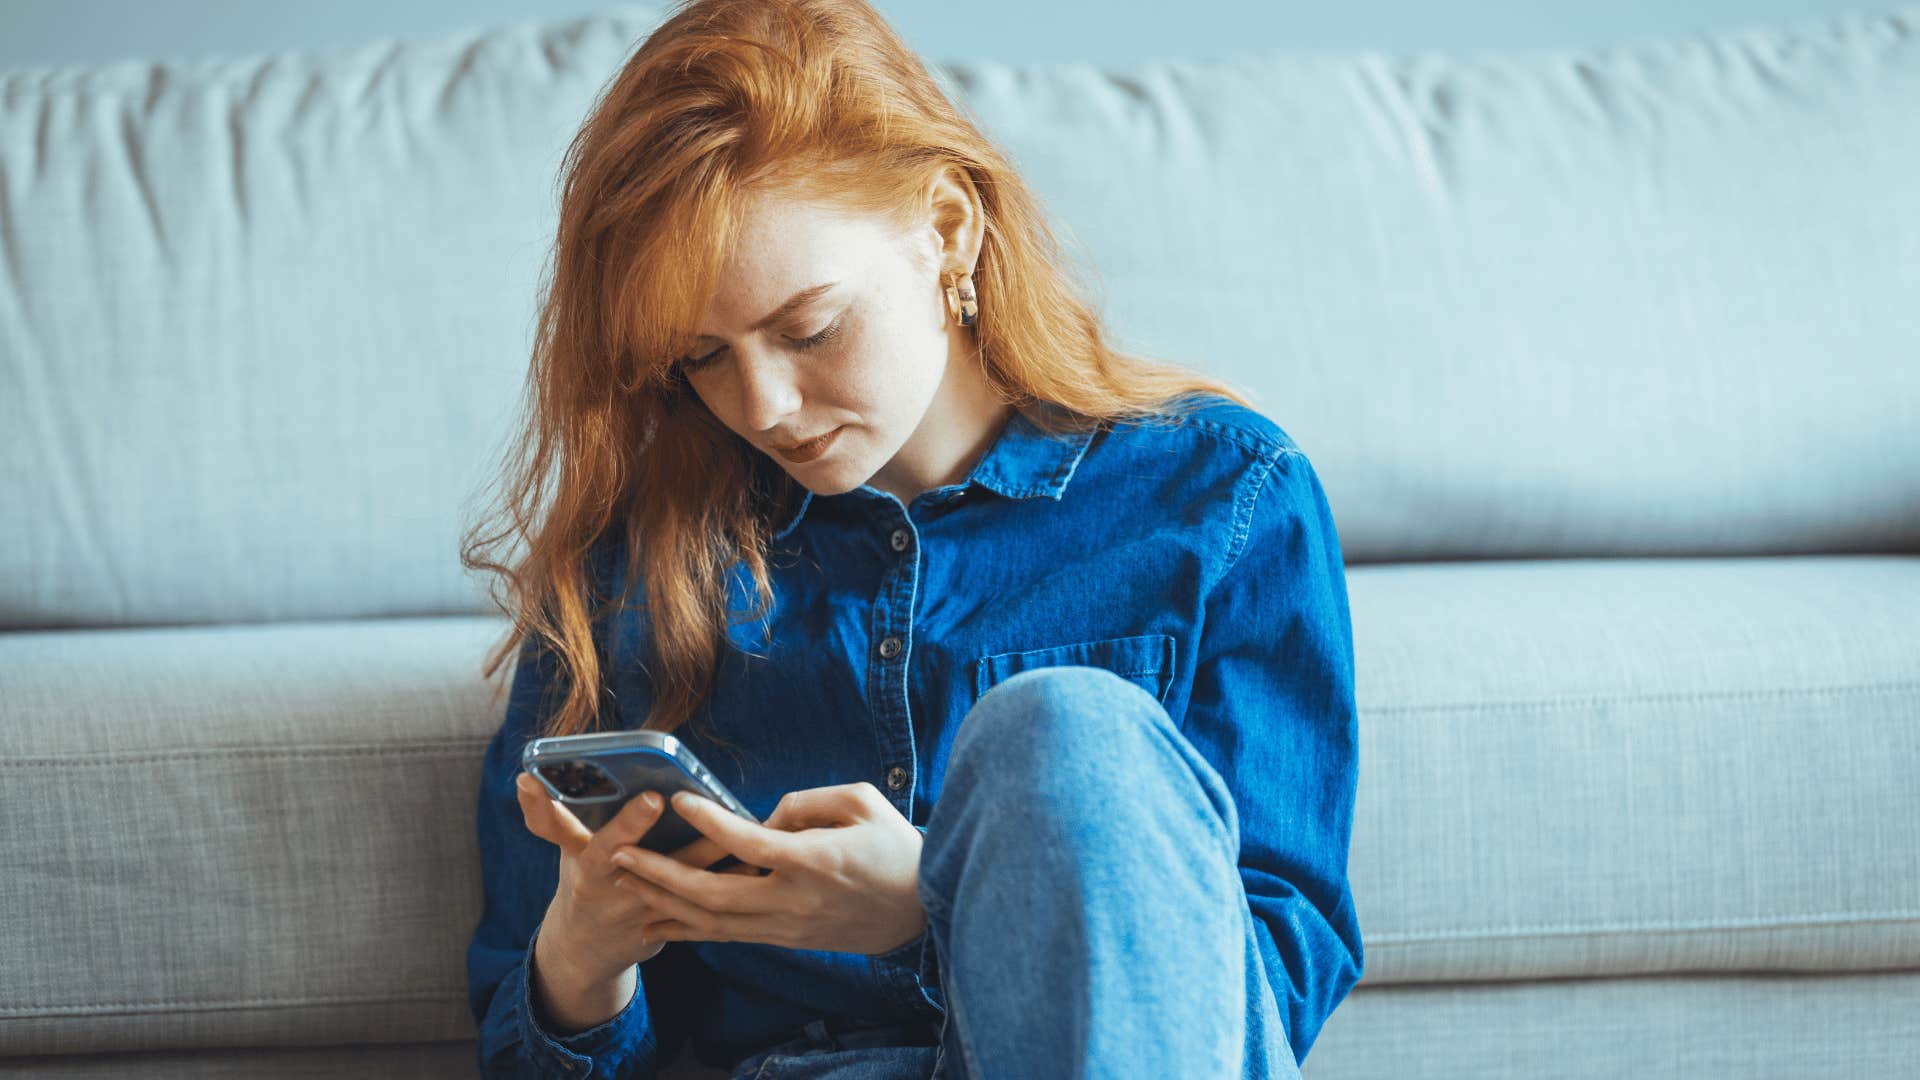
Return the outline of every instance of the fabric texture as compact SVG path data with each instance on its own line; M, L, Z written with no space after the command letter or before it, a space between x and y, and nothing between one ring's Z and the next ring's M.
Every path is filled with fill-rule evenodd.
M1920 317L1920 201L1920 5L1602 49L1482 55L1257 55L1113 68L958 61L933 72L1017 161L1089 267L1088 283L1122 345L1237 379L1310 448L1349 567L1363 777L1353 805L1352 910L1366 930L1366 977L1321 1029L1308 1077L1898 1076L1920 1039L1920 810ZM486 898L542 886L537 857L508 889L486 879L473 830L503 712L479 677L481 652L505 629L455 558L464 497L490 473L524 375L559 157L596 92L659 14L631 7L587 18L326 53L0 74L0 628L0 913L0 1076L466 1076L497 1026L475 1041L471 931L487 916L504 928L479 966L504 978L529 908ZM967 702L1031 667L1092 662L1194 711L1184 638L1151 630L1089 639L977 641L957 659L909 642ZM848 767L924 815L938 790L938 715L917 684L882 683L873 698L913 717L871 753ZM793 996L752 1015L800 1019L799 1002L924 1002L938 987L852 964L779 969ZM888 538L821 504L787 538L837 527L852 559L891 559ZM1281 809L1239 797L1258 834ZM666 1077L703 1075L684 1051Z
M1697 970L1800 971L1920 969L1920 848L1908 823L1920 822L1920 557L1823 556L1802 558L1557 560L1385 566L1350 570L1366 770L1357 808L1353 879L1369 941L1368 984L1616 975Z
M964 57L935 67L956 100L1015 160L1086 267L1087 288L1123 346L1235 380L1315 451L1351 562L1488 557L1920 551L1920 202L1910 197L1920 155L1920 6L1612 48L1482 56L1264 53L1103 69L1075 63L1015 66ZM543 264L556 229L555 169L596 94L661 14L645 7L411 43L181 65L138 63L0 74L0 577L0 627L481 613L485 589L454 557L469 499L483 492L510 429L530 350Z
M1364 991L1444 981L1713 973L1732 988L1745 972L1794 971L1812 988L1822 973L1920 968L1920 850L1895 823L1920 820L1920 679L1920 558L1821 556L1816 558L1502 561L1349 567L1362 753L1349 871L1367 947ZM0 938L0 1055L471 1039L464 955L484 897L471 796L508 699L480 680L480 657L507 629L494 618L437 618L0 634L0 777L9 828L0 832L0 903L12 929ZM1710 1007L1696 1045L1723 1045L1748 1027L1740 1016ZM1515 1039L1512 1068L1561 1062L1550 1039ZM1854 1060L1825 1030L1807 1042Z
M1903 1076L1920 1035L1920 972L1866 974L1774 975L1705 974L1392 987L1359 986L1329 1021L1302 1071L1307 1080L1456 1080L1466 1071L1478 1080L1613 1080L1626 1067L1637 1080L1691 1080L1725 1076L1766 1080L1804 1080L1808 1077L1877 1078ZM372 1080L472 1077L473 1042L466 1040L421 1044L273 1047L225 1046L167 1053L0 1058L0 1076L10 1080L330 1080L345 1075ZM728 1080L729 1073L683 1058L660 1073L661 1080Z
M479 904L470 794L499 704L480 674L481 657L506 629L497 618L449 618L0 634L0 914L0 1056L151 1052L216 1047L427 1043L470 1035L459 961Z
M1357 770L1351 629L1337 535L1307 454L1270 418L1220 398L1202 399L1191 412L1061 433L1062 410L1015 414L964 481L923 491L907 506L869 484L831 498L808 494L776 534L773 607L766 622L737 624L698 724L674 732L756 816L766 817L786 791L868 780L914 825L926 825L944 786L954 743L977 700L1024 672L1062 666L1096 666L1137 687L1165 710L1224 783L1237 808L1237 868L1250 912L1256 964L1300 1053L1362 972L1363 950L1345 873ZM820 1016L883 1024L922 1020L937 986L917 961L736 942L674 942L640 967L641 988L617 1021L568 1040L529 1036L525 970L532 935L557 887L558 850L527 831L514 790L522 746L537 730L551 662L525 655L504 720L489 748L477 809L487 906L468 955L483 1071L505 1076L538 1064L583 1066L604 1053L620 1067L643 1069L691 1040L701 1061L723 1065L793 1035ZM632 604L611 613L604 632L618 726L641 727L651 699L644 611ZM618 535L598 549L620 595Z
M817 1020L802 1037L751 1056L733 1070L738 1080L962 1080L1009 1076L1138 1077L1142 1076L1299 1077L1298 1061L1263 971L1260 942L1238 874L1238 815L1227 785L1151 694L1108 668L1064 665L1026 670L994 686L969 712L954 745L947 786L926 828L919 891L929 919L926 931L882 960L908 959L925 985L939 984L940 1033L931 1039L911 1029L835 1031ZM1303 1054L1313 1033L1301 1031Z

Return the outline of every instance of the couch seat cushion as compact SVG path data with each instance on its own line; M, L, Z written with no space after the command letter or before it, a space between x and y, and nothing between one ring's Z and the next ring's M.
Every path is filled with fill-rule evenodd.
M1362 749L1351 870L1371 983L1708 970L1858 970L1920 968L1920 557L1833 557L1508 561L1350 567Z

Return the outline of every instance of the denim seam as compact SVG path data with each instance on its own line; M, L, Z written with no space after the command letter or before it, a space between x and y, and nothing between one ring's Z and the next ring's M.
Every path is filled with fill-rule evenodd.
M1056 501L1064 496L1066 487L1076 472L1090 445L1095 433L1090 430L1080 442L1075 454L1069 458L1055 479L1051 495Z
M1241 449L1258 458L1262 458L1278 453L1303 453L1298 447L1279 440L1271 439L1261 433L1230 425L1211 419L1188 414L1179 416L1182 422L1174 426L1195 429L1212 435Z
M1249 470L1248 477L1251 494L1245 497L1243 506L1241 499L1237 494L1232 534L1226 556L1226 564L1222 571L1222 579L1235 567L1246 550L1251 531L1252 519L1260 498L1267 489L1268 482L1278 464L1288 452L1282 452L1259 462Z
M1134 669L1130 668L1126 670L1102 668L1122 678L1131 678L1152 675L1161 675L1165 670L1165 665ZM985 695L986 691L992 686L982 687L987 669L985 662L993 657L984 657L974 662L978 667L975 680L976 685L975 694L976 700ZM1024 669L1019 674L1028 671L1041 669ZM996 656L1009 654L995 654ZM994 686L1000 685L995 682Z
M1122 642L1133 642L1143 638L1154 639L1154 645L1162 651L1163 657L1151 667L1120 669L1094 665L1124 678L1168 674L1168 686L1161 689L1158 699L1164 699L1165 693L1171 688L1170 659L1164 654L1170 650L1177 653L1177 640L1165 633L1144 634L1095 639L1058 646L1048 646L1030 650L1004 649L979 656L972 660L970 666L974 673L974 698L976 702L992 687L986 684L986 677L993 660L1023 656L1034 653L1049 653L1072 648Z
M940 919L951 925L953 912L943 901L928 902L928 898L922 895L921 899L923 907L929 915Z
M980 1077L984 1075L970 1050L964 1024L961 1019L958 995L954 995L948 1003L951 1021L954 1025L956 1041L959 1045L963 1068L970 1077Z
M1063 495L1065 487L1086 452L1095 433L1094 429L1074 433L1064 439L1054 435L1054 440L1061 443L1060 458L1045 481L1038 483L1017 484L1005 479L997 469L989 468L974 476L977 482L1008 497L1020 499L1046 497L1057 500Z
M527 1044L530 1055L540 1061L570 1067L576 1064L591 1065L591 1058L559 1043L553 1035L540 1027L534 1015L533 989L530 976L531 960L531 948L528 957L522 960L520 999L518 1003L520 1014L519 1019L523 1041Z

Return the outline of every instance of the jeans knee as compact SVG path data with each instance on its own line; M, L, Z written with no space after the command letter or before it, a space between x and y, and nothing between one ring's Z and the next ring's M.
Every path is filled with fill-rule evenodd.
M928 859L942 867L977 847L982 836L993 835L992 846L1020 842L1043 852L1126 846L1147 831L1176 830L1185 840L1215 843L1230 862L1238 852L1237 812L1224 781L1188 740L1152 693L1106 669L1081 666L1063 666L1021 671L989 689L966 715L951 750L943 789L930 818Z
M977 778L1018 785L1025 790L1065 781L1076 785L1108 779L1143 760L1136 750L1138 738L1154 739L1177 733L1163 706L1148 691L1102 667L1059 666L1022 671L993 686L977 701L964 719L952 750L949 769L977 768Z

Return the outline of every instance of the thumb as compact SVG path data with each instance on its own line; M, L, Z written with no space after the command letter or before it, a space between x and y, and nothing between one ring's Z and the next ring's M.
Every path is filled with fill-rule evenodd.
M570 855L578 854L590 842L592 834L566 806L553 799L539 781L523 770L516 778L516 791L528 829L535 835L554 844Z
M863 817L864 807L852 790L853 784L832 786L791 791L784 795L763 824L769 827L786 831L796 831L819 827L835 827L854 823Z

